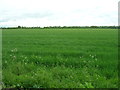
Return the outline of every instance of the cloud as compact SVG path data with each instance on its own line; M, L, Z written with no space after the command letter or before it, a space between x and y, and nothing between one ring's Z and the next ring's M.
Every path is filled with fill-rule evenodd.
M0 7L0 27L11 26L19 26L17 25L26 26L82 26L101 25L117 25L118 17L118 0L1 0Z

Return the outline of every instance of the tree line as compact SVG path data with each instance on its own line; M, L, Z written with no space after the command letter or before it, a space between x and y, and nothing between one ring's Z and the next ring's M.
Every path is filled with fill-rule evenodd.
M27 27L23 26L20 26L16 27L1 27L1 29L30 29L35 28L33 29L38 28L38 29L42 28L46 29L53 28L53 29L58 28L62 29L63 28L74 28L72 29L77 28L98 28L109 29L107 28L114 29L120 29L120 26L53 26L41 27L37 26L39 27Z

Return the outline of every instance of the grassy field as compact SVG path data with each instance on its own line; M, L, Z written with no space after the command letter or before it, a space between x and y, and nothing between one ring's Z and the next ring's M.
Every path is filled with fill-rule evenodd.
M3 77L4 87L7 88L19 87L24 88L24 87L43 88L117 88L118 86L118 71L117 67L118 63L118 58L117 54L118 48L118 42L117 29L4 29L3 32L3 58L2 62L3 66Z

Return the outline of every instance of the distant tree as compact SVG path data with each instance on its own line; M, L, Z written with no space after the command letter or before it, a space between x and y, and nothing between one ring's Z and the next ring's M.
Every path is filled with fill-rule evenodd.
M98 26L91 26L91 28L98 28Z
M21 26L18 26L18 28L21 28Z

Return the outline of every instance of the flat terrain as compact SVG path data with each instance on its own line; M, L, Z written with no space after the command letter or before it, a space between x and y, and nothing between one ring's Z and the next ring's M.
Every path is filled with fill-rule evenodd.
M117 67L118 63L118 58L117 54L118 48L118 42L117 29L94 29L90 28L88 29L4 29L3 32L3 61L2 59L3 67L3 77L4 87L10 88L17 87L22 87L47 88L113 88L118 87L118 71Z

